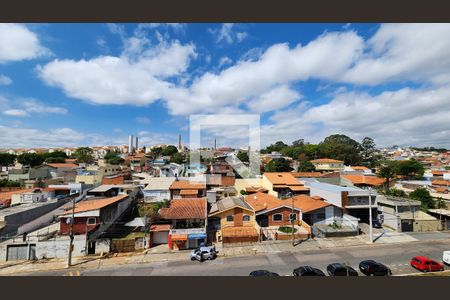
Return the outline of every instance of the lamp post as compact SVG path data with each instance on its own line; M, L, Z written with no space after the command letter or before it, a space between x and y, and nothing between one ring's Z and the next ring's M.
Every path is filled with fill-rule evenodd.
M371 187L368 188L369 192L369 229L370 243L373 243L373 234L372 217L372 191Z

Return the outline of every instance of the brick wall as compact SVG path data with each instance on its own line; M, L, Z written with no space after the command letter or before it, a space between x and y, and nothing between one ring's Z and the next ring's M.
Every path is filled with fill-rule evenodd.
M88 217L76 217L74 223L74 234L85 234L86 232L86 224ZM70 222L68 223L66 222L67 218L61 218L60 225L60 234L62 235L66 235L70 234ZM93 231L96 227L100 225L100 221L99 217L95 217L96 219L96 225L87 225L88 232L89 231Z
M117 177L112 177L108 178L106 177L102 179L102 184L123 184L124 182L124 177L122 176L115 176Z
M292 225L289 219L289 217L291 213L291 209L290 209L286 207L283 207L276 210L269 212L268 215L269 226L279 226ZM282 221L273 221L273 215L276 214L282 214L283 218L282 217ZM296 214L298 219L298 211L295 211Z

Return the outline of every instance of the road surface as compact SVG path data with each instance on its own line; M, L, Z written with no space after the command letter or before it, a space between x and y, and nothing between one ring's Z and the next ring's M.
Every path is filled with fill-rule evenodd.
M348 263L359 272L358 267L360 261L367 259L373 259L385 264L390 267L394 275L417 273L418 271L409 266L410 258L416 255L424 255L442 262L442 252L450 249L450 240L441 240L439 241L421 241L403 244L367 245L355 247L289 252L275 252L267 254L258 254L253 256L237 257L220 257L212 261L199 262L190 260L165 262L119 265L112 267L102 267L98 269L92 269L74 268L70 270L63 270L33 273L19 275L56 276L176 276L247 276L252 270L266 269L282 275L292 275L292 270L303 265L310 265L326 272L326 266L331 263L338 262ZM450 269L447 265L446 270Z

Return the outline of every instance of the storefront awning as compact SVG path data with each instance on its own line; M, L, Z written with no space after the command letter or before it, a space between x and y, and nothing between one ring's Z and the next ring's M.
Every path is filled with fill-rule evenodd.
M189 234L188 236L189 240L196 239L202 239L206 238L206 234L202 233L198 233L196 234Z
M171 240L176 241L186 241L188 236L186 235L172 235L171 238Z

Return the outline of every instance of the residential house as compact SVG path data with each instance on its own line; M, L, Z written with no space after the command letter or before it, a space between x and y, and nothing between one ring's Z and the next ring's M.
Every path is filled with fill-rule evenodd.
M361 188L376 187L381 187L385 185L386 181L385 179L377 177L378 176L370 176L360 174L358 175L351 174L353 175L347 174L349 175L341 175L341 185L346 186L353 186Z
M152 177L139 181L146 187L143 189L144 197L144 202L156 202L166 200L170 200L171 198L170 187L175 180L175 177Z
M27 167L23 166L19 168L8 169L8 180L13 181L21 181L37 179L45 179L50 177L50 174L48 168L31 167Z
M119 195L127 195L139 189L137 186L130 184L114 184L110 185L101 185L89 190L87 193L88 196L92 196L111 197Z
M51 178L55 179L58 178L62 178L63 182L67 183L70 182L74 182L76 178L77 172L76 170L80 168L80 166L76 164L72 163L48 163L41 166L43 167L47 167L49 171Z
M409 232L416 231L420 232L425 231L434 231L442 229L442 224L438 219L420 210L421 202L405 198L389 196L379 196L377 200L379 208L378 209L380 214L379 218L383 224L399 232Z
M264 188L268 189L268 193L273 195L279 198L286 197L294 195L303 194L309 194L309 188L307 187L293 176L290 172L264 172L261 183Z
M207 206L206 202L206 198L184 198L171 200L168 208L161 208L159 211L160 217L170 224L170 228L167 239L168 243L170 249L189 249L198 247L201 243L205 243L207 238L206 231ZM159 236L159 241L164 240L164 237ZM153 235L153 241L155 238L154 233Z
M310 189L310 196L318 196L324 199L328 202L338 207L345 209L349 215L360 219L362 222L369 223L369 207L371 207L373 219L377 217L377 203L376 198L377 194L375 191L365 190L353 187L346 187L325 183L314 181L306 181L305 183ZM372 202L368 202L370 198Z
M434 180L430 183L432 183L432 190L433 188L435 192L438 193L448 194L450 190L450 180L444 180L440 179L442 180Z
M198 183L191 180L176 180L171 183L169 190L170 190L171 199L190 198L201 198L206 196L206 184L200 182Z
M357 173L365 175L373 175L373 174L372 170L365 166L344 166L344 172L353 173Z
M344 170L344 162L340 160L331 159L327 158L320 158L322 159L317 159L309 161L315 166L316 171L340 171Z
M260 229L255 219L255 209L245 201L243 197L226 197L212 204L209 214L208 222L211 222L209 228L216 232L215 239L220 242L225 243L255 242L259 240L260 233Z

